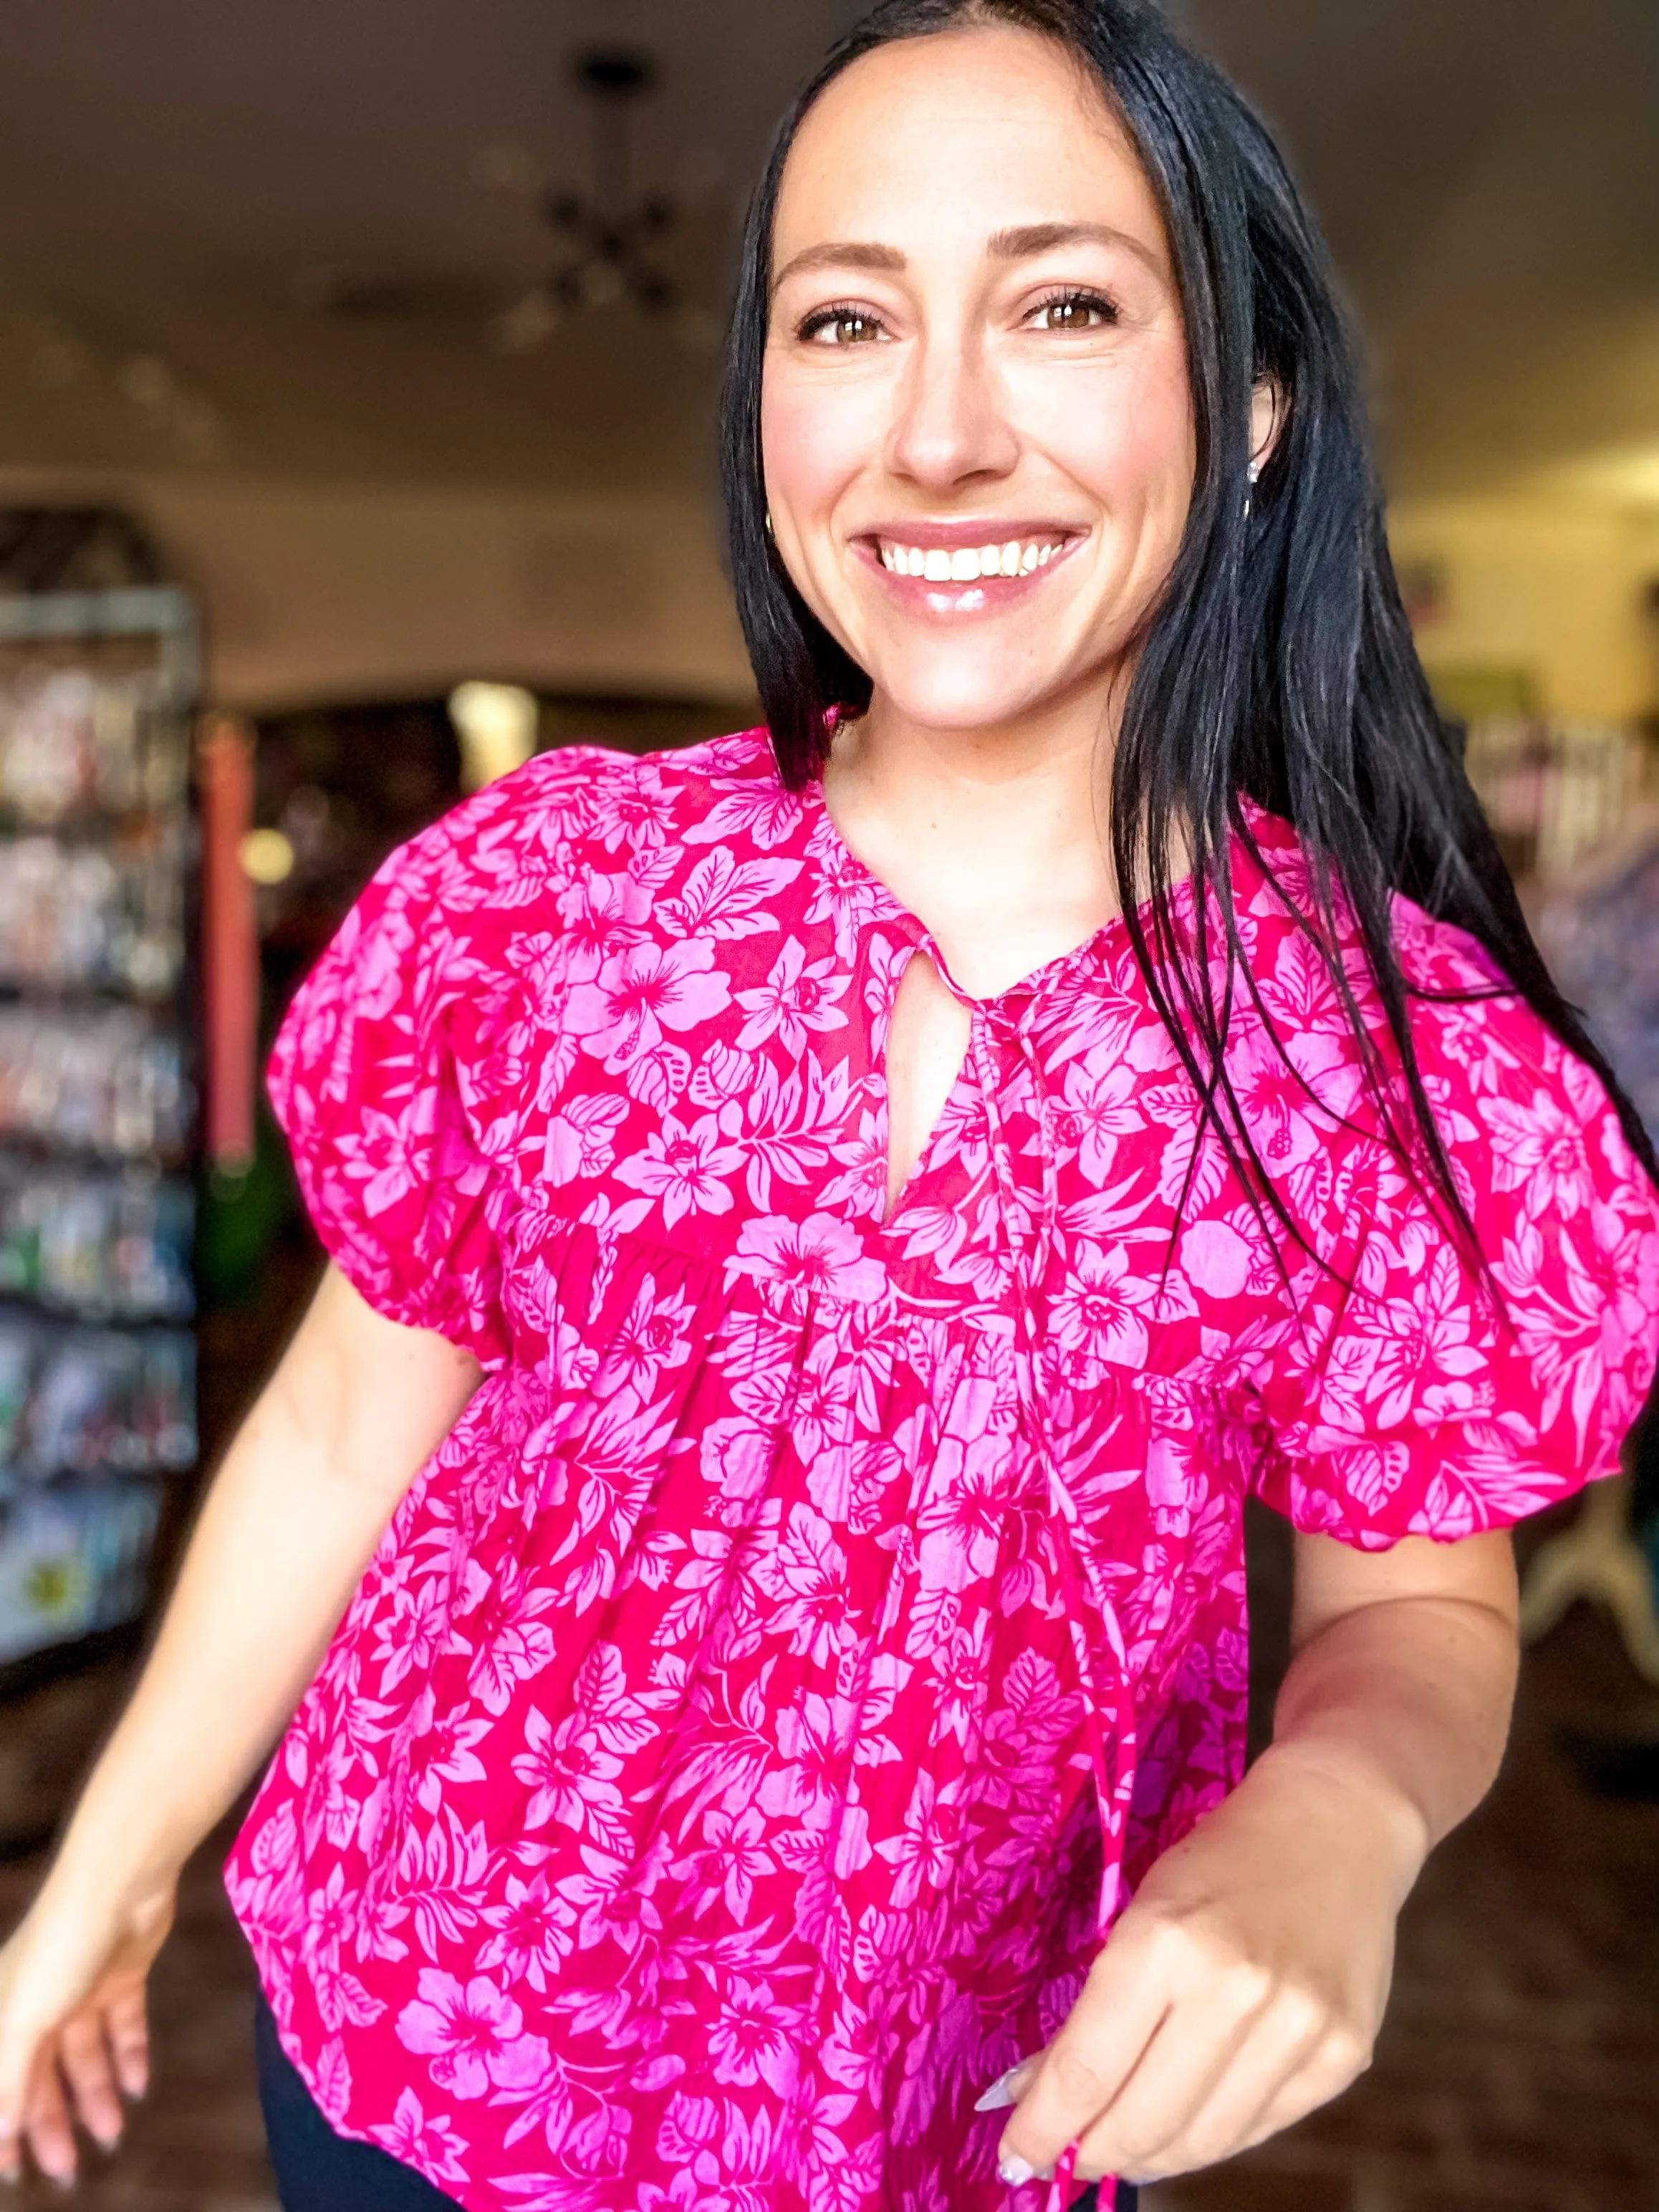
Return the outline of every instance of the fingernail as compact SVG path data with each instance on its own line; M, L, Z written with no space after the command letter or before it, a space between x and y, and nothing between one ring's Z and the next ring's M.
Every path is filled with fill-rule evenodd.
M1018 2063L1006 2069L991 2083L975 2101L974 2110L981 2113L1006 2108L1016 2101L1012 2084L1019 2069Z
M1000 2179L1008 2186L1020 2186L1036 2179L1036 2169L1018 2155L1009 2154L1001 2160L998 2169Z

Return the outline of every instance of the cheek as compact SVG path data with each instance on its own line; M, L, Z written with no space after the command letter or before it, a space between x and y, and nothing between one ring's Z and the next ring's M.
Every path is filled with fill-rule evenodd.
M885 423L884 403L874 379L818 377L793 368L769 368L762 383L761 435L767 490L775 509L787 509L803 532L824 522L837 497L854 476L880 454Z
M1050 411L1048 433L1043 442L1064 470L1097 497L1107 512L1126 525L1139 518L1164 533L1182 527L1190 502L1195 467L1195 438L1183 360L1148 362L1132 376L1109 370Z

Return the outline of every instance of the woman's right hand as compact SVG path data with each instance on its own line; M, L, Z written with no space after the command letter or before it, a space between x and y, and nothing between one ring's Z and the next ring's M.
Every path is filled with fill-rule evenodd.
M149 2079L149 2045L145 1996L147 1974L173 1922L177 1882L170 1881L116 1909L99 1911L53 1893L51 1882L0 1953L0 2179L20 2179L25 2143L41 2172L68 2186L77 2167L76 2121L106 2149L114 2147L125 2124L122 2098L143 2095Z

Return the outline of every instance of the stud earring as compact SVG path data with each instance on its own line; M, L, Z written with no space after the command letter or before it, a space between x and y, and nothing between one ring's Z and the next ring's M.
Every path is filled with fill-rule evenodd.
M764 517L764 528L769 538L775 538L775 535L771 511L768 507Z

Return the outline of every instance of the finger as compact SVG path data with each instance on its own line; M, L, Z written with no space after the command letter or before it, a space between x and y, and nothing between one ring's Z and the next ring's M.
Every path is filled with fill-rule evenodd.
M143 2097L149 2085L150 2045L144 1984L140 1983L112 1996L105 2007L105 2029L119 2086L130 2099Z
M1039 2053L1017 2062L992 2081L975 2100L973 2109L979 2113L1009 2108L1017 2104L1034 2078L1042 2056Z
M101 2019L96 2012L82 2011L65 2021L59 2036L60 2065L68 2087L72 2111L92 2136L106 2148L112 2148L119 2138L123 2123L122 2109Z
M21 2178L21 2162L28 2067L28 2043L13 2024L0 2047L0 2180L15 2181Z
M40 2170L51 2179L67 2184L75 2179L77 2160L72 2124L52 2045L48 2042L38 2060L27 2106L25 2132L30 2151Z
M1125 1942L1114 1936L1097 1959L1076 2004L1048 2050L1042 2054L1030 2085L1018 2102L1000 2141L999 2160L1004 2179L1015 2184L1049 2172L1062 2152L1085 2132L1120 2092L1170 2008L1174 1997L1154 1943L1137 1935Z
M1269 1993L1220 2011L1213 1999L1178 2006L1119 2100L1083 2142L1083 2163L1141 2181L1164 2179L1217 2162L1242 2148L1257 2118L1316 2049L1326 2023L1319 2010L1293 1993Z
M1255 1990L1224 1990L1185 1996L1172 2007L1118 2095L1081 2137L1079 2164L1081 2172L1118 2174L1136 2182L1181 2168L1168 2163L1170 2153L1192 2130L1249 2039L1267 2000Z
M1344 2029L1327 2029L1300 2067L1282 2081L1261 2103L1241 2131L1237 2148L1247 2149L1294 2124L1312 2112L1342 2094L1370 2064L1370 2048L1361 2038Z

